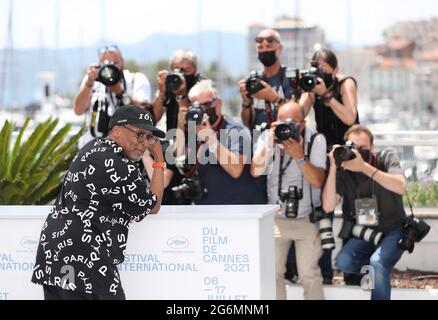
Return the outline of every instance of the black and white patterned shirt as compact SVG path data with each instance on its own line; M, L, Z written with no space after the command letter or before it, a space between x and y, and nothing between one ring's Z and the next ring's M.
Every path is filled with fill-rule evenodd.
M156 206L157 196L149 190L135 163L125 157L121 147L108 138L99 138L89 142L74 159L63 181L62 188L52 209L43 226L32 279L33 283L56 286L78 292L103 295L119 295L123 292L117 267L124 259L129 228L132 221L140 222Z

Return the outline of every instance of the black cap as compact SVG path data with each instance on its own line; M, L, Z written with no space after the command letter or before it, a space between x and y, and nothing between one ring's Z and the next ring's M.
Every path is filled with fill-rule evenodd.
M160 138L165 138L165 133L154 126L151 114L140 107L131 105L127 105L121 107L116 110L114 114L111 118L109 124L109 131L115 126L121 126L129 124L142 129L150 131L156 136Z

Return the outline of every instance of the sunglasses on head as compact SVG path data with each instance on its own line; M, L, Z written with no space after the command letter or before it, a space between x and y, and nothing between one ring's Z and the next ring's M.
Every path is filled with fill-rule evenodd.
M271 36L267 37L256 37L255 39L256 43L261 43L265 40L269 43L278 42L278 41L275 37Z
M117 46L115 45L111 45L107 46L104 46L98 49L98 54L101 55L107 52L112 53L114 53L118 51L119 50Z

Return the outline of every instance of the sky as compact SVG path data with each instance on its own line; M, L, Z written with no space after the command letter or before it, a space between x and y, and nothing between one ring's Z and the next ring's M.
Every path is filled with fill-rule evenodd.
M94 45L104 37L109 42L122 45L140 42L153 33L188 34L203 31L225 31L246 34L250 23L261 22L270 25L278 15L293 15L298 11L301 18L307 21L316 23L324 29L328 41L333 43L347 44L348 2L351 7L351 45L356 47L381 43L383 29L400 20L414 20L438 17L438 0L417 0L413 1L397 0L246 0L90 0L0 0L0 49L7 46L9 2L13 2L13 38L14 48L22 49L48 47L53 48L62 48ZM56 11L59 11L59 24L57 20Z

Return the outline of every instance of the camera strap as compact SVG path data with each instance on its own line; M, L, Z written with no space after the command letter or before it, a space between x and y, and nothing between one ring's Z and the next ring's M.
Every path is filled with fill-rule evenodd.
M113 106L116 108L123 106L123 95L126 91L127 89L126 80L124 76L124 74L122 71L122 83L123 91L120 95L116 95L107 87L105 88L107 95L110 99ZM132 87L133 87L135 76L135 74L133 74ZM114 101L114 96L116 97L116 101Z
M284 149L280 149L280 156L279 173L278 192L278 196L281 202L282 201L283 201L282 191L283 177L287 169L290 165L291 164L293 159L289 157L289 159L285 166L283 167L285 157L286 153ZM304 175L300 170L301 174L301 190L303 190L304 180Z
M265 101L265 112L267 119L268 124L267 128L271 128L271 125L274 121L272 109L272 105L271 102L267 101Z
M312 149L313 147L314 141L317 136L321 134L322 133L317 132L312 135L308 144L307 145L307 152L305 156L305 159L310 162L310 158ZM312 212L314 212L315 206L314 207L312 188L311 184L309 182L309 187L311 204Z
M292 159L289 159L289 160L285 167L283 169L283 165L285 156L285 150L281 148L280 155L279 174L278 192L278 196L281 202L282 200L282 188L283 176L286 170L290 165L292 161Z
M273 107L271 102L265 100L265 114L267 118L268 126L267 128L270 128L272 123L275 121L273 113ZM280 90L280 88L283 93L283 98L284 98L286 91L285 85L284 87L286 76L285 76L287 68L287 67L282 65L280 71L280 83L278 87L274 89L278 94ZM266 82L268 82L268 80L264 74L262 79Z

